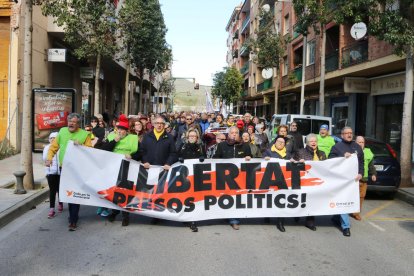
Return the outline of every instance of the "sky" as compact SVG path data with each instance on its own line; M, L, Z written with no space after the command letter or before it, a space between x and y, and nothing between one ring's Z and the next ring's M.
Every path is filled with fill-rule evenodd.
M201 85L212 85L212 75L226 66L227 40L227 34L225 29L235 7L243 1L241 0L160 0L161 7L168 30L167 35L167 42L172 46L173 52L173 64L172 71L173 77L195 78L197 83Z

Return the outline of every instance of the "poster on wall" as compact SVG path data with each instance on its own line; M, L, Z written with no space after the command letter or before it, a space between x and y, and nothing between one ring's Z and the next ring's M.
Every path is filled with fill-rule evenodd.
M51 88L36 88L32 90L33 94L33 151L38 152L43 151L43 148L49 143L48 138L50 133L54 132L67 125L67 116L74 111L75 105L75 89Z

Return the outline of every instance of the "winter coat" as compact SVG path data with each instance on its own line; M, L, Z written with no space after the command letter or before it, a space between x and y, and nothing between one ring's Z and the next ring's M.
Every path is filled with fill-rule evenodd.
M141 161L143 163L148 163L152 165L158 165L162 166L168 164L166 165L171 165L175 163L178 159L174 141L173 137L171 135L164 132L160 137L159 140L157 140L153 131L146 133L140 145L138 152L132 156L133 159Z
M214 158L228 159L231 158L243 158L247 156L252 156L250 148L251 147L247 144L243 143L237 144L238 143L233 144L229 144L229 141L225 141L218 144L217 147L216 151L213 157Z
M200 135L201 133L201 135L205 133L206 129L210 126L210 122L209 124L208 120L202 121L204 120L200 120L199 124L198 122L201 131Z
M314 152L312 148L308 146L307 146L304 148L299 150L295 153L294 158L297 161L303 159L307 161L312 161L314 156ZM326 160L327 158L324 152L318 149L317 150L317 155L320 161Z
M302 134L297 131L291 132L293 131L289 132L289 136L293 138L294 146L294 150L297 151L304 148L303 138Z
M185 143L179 150L178 155L179 159L181 158L185 160L186 159L192 159L205 158L205 156L202 145L197 143Z
M361 147L355 142L353 141L349 142L343 141L336 143L331 149L329 156L329 158L344 157L345 153L357 153L358 161L358 174L364 175L364 154Z
M264 152L263 157L268 157L281 159L290 160L291 156L289 152L287 150L286 152L286 156L284 157L280 156L277 152L271 151L271 149L268 149Z

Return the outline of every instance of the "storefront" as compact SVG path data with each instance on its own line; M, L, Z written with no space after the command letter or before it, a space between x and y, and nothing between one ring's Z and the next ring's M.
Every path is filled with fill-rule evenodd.
M400 154L401 142L401 136L404 98L405 84L405 72L401 72L399 73L375 78L371 80L371 95L374 99L375 109L375 136L376 138L389 144Z

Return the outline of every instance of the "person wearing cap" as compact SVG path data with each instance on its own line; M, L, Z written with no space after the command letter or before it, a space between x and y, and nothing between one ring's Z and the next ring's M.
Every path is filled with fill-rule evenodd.
M138 151L138 135L129 134L129 125L128 118L123 114L121 114L117 126L117 133L113 135L108 136L107 141L103 143L101 148L104 150L109 151L116 153L125 155L125 158L129 159L133 158L131 156ZM122 211L122 226L129 226L129 213L125 211ZM119 210L112 210L112 213L108 217L108 221L113 222L116 217L120 212Z
M81 116L76 113L70 113L67 118L68 122L68 126L60 129L58 134L54 140L51 144L48 151L47 158L45 165L50 167L53 161L54 156L58 153L58 158L59 164L63 164L63 162L67 147L70 141L73 141L74 145L81 145L89 147L92 147L90 133L80 128ZM69 231L75 231L77 228L77 221L78 223L80 204L75 204L69 203Z
M243 120L239 120L236 122L236 126L239 131L239 135L244 132L244 128L245 124L244 124Z
M48 215L49 220L50 219L56 216L55 209L56 194L60 195L59 194L60 174L60 170L58 158L58 153L52 158L52 164L45 169L46 177L48 182L49 190L49 203L50 207ZM49 136L49 144L44 147L43 154L43 161L46 162L49 149L51 145L57 136L59 132L52 132ZM63 203L59 201L58 207L58 211L60 214L63 210Z
M201 118L198 124L199 124L201 130L201 134L202 136L209 127L210 125L210 121L209 123L207 115L204 111L201 115Z
M319 150L321 150L326 154L324 155L329 156L331 149L335 144L335 140L329 134L329 126L326 124L324 124L320 126L319 135L317 135L317 140Z
M286 142L287 138L281 135L278 135L274 140L274 141L270 148L266 150L264 154L265 160L270 160L270 158L275 158L287 160L290 160L291 156L290 152L287 150L286 146ZM277 218L276 223L277 229L282 232L286 231L284 227L284 218Z

